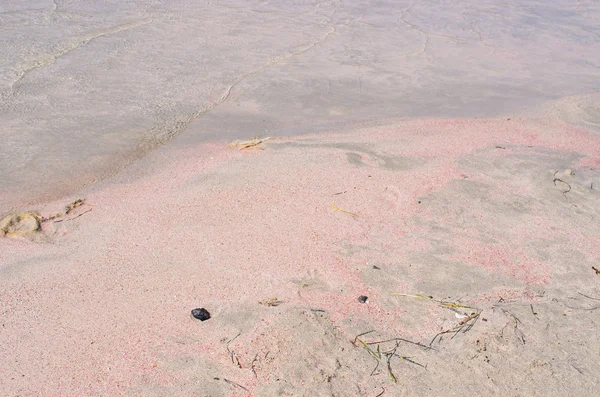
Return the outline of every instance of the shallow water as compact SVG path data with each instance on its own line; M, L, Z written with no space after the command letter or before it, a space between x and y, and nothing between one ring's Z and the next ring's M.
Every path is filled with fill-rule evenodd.
M303 1L293 2L249 1L104 1L100 2L48 0L28 1L4 0L0 9L0 212L69 193L117 171L150 150L181 134L176 143L182 145L201 140L295 133L349 121L402 117L489 117L521 111L525 107L566 96L600 91L600 4L593 1L398 1Z

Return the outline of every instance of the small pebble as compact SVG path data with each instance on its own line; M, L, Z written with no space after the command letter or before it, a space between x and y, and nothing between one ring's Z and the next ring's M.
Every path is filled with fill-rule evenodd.
M191 313L194 318L199 320L201 321L205 321L211 318L210 314L206 309L202 308L192 309Z
M358 298L358 302L363 304L367 302L368 301L368 297L366 296L359 296Z

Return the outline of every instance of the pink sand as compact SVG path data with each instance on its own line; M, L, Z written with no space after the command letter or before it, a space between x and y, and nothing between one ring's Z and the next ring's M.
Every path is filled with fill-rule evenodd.
M594 355L598 350L597 329L588 322L594 312L581 312L579 343L587 344L587 353L563 344L566 355L560 356L543 346L552 338L536 328L537 317L526 317L530 304L550 308L557 301L565 305L580 292L599 297L598 279L589 268L600 261L599 195L575 178L567 197L552 182L553 172L571 168L578 175L599 179L600 136L556 120L398 120L385 126L363 126L356 132L272 140L261 150L238 151L227 147L225 142L180 149L165 147L145 158L116 177L71 198L39 206L42 213L51 214L76 197L85 197L92 211L70 221L46 226L47 242L38 243L17 239L0 238L0 302L0 375L4 395L36 396L163 395L319 395L324 390L337 390L338 395L377 395L383 387L389 395L441 395L447 386L452 392L469 392L469 384L451 380L465 375L493 396L511 392L511 377L552 389L559 395L566 390L582 396L599 384ZM428 295L478 305L491 320L478 323L471 332L443 342L440 354L418 350L417 358L429 364L427 371L397 363L403 382L394 385L384 369L370 377L374 362L366 351L351 344L356 334L373 329L385 337L401 336L425 343L459 320L449 310L392 293ZM517 342L494 352L511 357L492 366L466 361L466 353L478 357L480 338L500 331L509 318L492 330L502 315L494 306L500 298L522 309L523 329L532 323L525 352L517 353ZM540 358L561 374L562 383L542 381L546 374L508 365L522 355L522 366ZM322 380L312 372L334 356L349 375ZM569 332L561 313L547 309L543 321ZM307 324L319 330L323 321L324 334L336 341L334 345L320 343L326 337L294 330ZM188 315L195 307L207 307L213 318L202 323ZM566 369L575 356L587 378ZM284 303L270 308L258 303L275 297ZM308 317L324 313L325 320L297 320L304 311ZM362 363L354 367L344 361L350 354ZM356 302L359 294L369 296L367 305ZM485 383L492 372L496 374L495 385ZM247 390L223 381L229 379Z

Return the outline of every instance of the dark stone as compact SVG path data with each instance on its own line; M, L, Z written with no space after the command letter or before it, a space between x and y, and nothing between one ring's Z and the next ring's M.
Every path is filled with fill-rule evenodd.
M358 302L363 304L367 302L368 301L368 297L366 296L359 296L358 298Z
M211 317L210 313L205 309L203 308L192 309L191 313L193 317L201 321L204 321L210 319Z

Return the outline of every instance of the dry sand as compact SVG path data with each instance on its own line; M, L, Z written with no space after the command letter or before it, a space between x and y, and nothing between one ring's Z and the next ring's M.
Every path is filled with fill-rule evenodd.
M0 238L0 325L2 395L13 396L427 396L472 395L523 396L595 396L600 386L597 364L599 350L600 276L591 267L600 267L600 134L564 122L551 111L517 119L402 119L359 125L337 133L273 139L260 145L263 150L238 150L220 142L183 147L167 146L142 159L117 176L75 196L35 207L45 217L61 211L66 203L83 196L87 202L66 215L44 223L35 242L22 238ZM203 323L190 317L190 310L199 307L208 309L213 317ZM563 101L575 107L581 97ZM364 305L356 299L362 295L369 297Z

